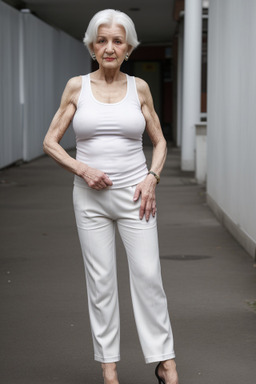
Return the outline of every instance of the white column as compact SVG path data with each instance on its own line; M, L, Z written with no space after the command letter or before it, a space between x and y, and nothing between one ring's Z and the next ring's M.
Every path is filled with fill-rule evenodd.
M183 89L183 61L184 43L183 45L184 39L184 24L183 19L182 19L179 24L178 46L178 70L177 77L178 75L177 82L177 146L179 147L181 146L182 132L182 105L183 95L182 97Z
M201 87L201 51L202 29L202 0L185 0L185 9L184 42L184 70L183 85L182 130L182 143L181 166L182 170L187 171L193 171L195 168L195 124L200 121Z

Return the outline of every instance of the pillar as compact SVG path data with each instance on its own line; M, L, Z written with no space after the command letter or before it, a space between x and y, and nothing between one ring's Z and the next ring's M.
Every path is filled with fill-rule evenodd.
M184 48L183 81L182 126L182 139L181 162L181 168L185 171L193 171L195 168L195 124L200 121L201 99L201 51L202 29L202 0L185 0Z
M183 63L184 43L183 45L184 39L184 23L182 18L179 24L178 46L178 60L177 81L177 146L179 147L181 146L182 132L182 105L183 95L182 97L183 89Z

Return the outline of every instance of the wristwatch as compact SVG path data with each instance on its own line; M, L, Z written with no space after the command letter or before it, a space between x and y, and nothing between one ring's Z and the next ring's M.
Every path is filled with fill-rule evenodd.
M155 173L156 172L150 171L149 170L148 174L152 174L156 179L157 180L157 184L159 184L160 180L160 176Z

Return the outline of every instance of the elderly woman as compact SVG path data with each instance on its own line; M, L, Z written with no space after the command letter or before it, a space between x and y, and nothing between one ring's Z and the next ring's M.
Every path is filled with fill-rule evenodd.
M116 363L120 358L119 346L120 342L119 311L115 253L115 227L117 226L126 250L129 266L131 292L135 318L140 341L146 363L158 362L155 373L159 383L178 384L178 379L174 357L172 330L168 313L166 297L163 288L160 268L156 219L156 205L155 192L166 157L166 143L156 114L148 85L141 79L128 76L120 71L121 64L128 59L133 50L139 44L133 22L127 15L119 11L107 9L97 13L90 22L85 35L84 41L93 59L98 61L99 69L87 75L75 77L69 80L64 91L59 109L54 117L44 141L44 151L66 169L74 174L74 188L73 197L75 214L85 267L90 320L93 340L95 360L102 363L104 384L118 384ZM69 156L59 143L72 120L77 142L77 150L76 159ZM153 145L152 165L148 171L142 147L142 134L146 128Z

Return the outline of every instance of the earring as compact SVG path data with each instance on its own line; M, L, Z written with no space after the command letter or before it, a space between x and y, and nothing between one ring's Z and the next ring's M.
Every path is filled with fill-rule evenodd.
M128 52L125 56L125 61L128 61L129 57Z
M96 60L96 56L94 52L92 52L91 56L94 61Z

